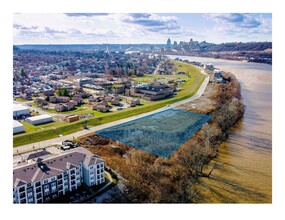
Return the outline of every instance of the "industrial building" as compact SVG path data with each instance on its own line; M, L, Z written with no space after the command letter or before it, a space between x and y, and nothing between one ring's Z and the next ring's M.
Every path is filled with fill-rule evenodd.
M84 148L80 147L67 153L63 153L54 157L52 156L45 159L40 157L30 159L27 164L18 168L14 168L13 173L13 203L46 203L53 199L65 194L70 191L74 191L84 183L88 186L98 185L105 182L104 173L105 165L103 160Z
M13 117L16 118L23 116L29 115L30 113L29 109L23 105L21 104L13 104Z
M15 120L13 120L13 134L15 134L19 133L24 132L24 126L19 122Z
M43 115L35 116L27 118L26 121L31 124L36 125L42 124L45 123L51 122L53 121L53 117L49 115L45 114Z

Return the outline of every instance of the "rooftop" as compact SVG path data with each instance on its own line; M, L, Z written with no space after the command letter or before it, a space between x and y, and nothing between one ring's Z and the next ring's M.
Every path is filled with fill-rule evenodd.
M45 114L44 115L40 115L27 118L31 121L35 121L43 119L52 118L52 116Z
M27 110L29 109L25 106L21 104L13 104L13 111Z
M19 168L15 168L13 172L13 179L14 187L19 186L22 184L30 183L43 180L62 173L68 169L79 165L81 162L87 165L97 164L103 162L103 160L82 147L80 147L71 152L49 157L43 160L45 154L38 154L39 157L35 157L34 153L31 153L32 155L29 165L26 165Z
M20 127L24 126L19 122L17 120L13 120L13 128Z

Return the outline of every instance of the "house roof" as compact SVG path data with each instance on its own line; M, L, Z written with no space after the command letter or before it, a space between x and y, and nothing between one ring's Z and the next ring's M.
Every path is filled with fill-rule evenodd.
M46 159L38 158L37 162L18 168L14 169L13 174L13 182L15 187L29 183L40 181L62 173L67 170L77 166L81 163L88 165L97 164L105 161L91 153L91 152L81 147L75 151L65 154L59 155L61 156L51 157Z

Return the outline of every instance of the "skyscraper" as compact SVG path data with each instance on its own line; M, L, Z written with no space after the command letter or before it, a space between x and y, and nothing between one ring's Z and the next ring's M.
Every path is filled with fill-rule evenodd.
M170 38L168 38L167 43L167 48L171 48L171 42Z

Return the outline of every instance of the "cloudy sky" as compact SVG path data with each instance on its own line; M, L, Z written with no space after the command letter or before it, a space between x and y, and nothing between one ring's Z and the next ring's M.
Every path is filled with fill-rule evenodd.
M157 14L137 14L119 14L97 13L38 14L14 14L14 23L13 28L14 32L14 44L77 44L126 43L166 43L167 38L170 37L172 41L189 41L190 37L196 40L216 43L227 42L271 41L272 41L272 18L271 14L244 14L240 13L228 14L224 13L220 14L183 14L185 13Z

